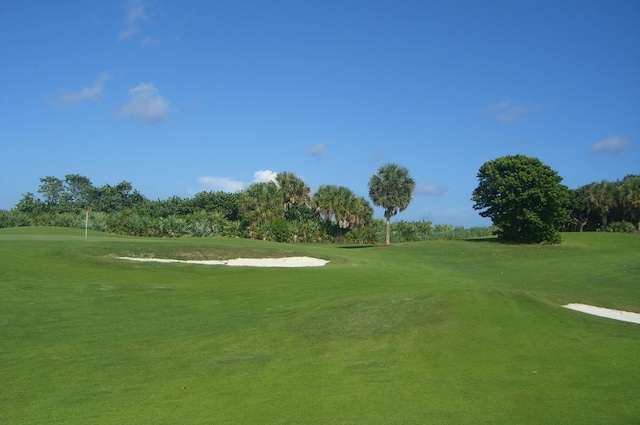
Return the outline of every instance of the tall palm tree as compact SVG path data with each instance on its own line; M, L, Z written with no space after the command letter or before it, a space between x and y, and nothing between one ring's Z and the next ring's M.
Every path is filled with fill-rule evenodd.
M276 218L282 217L283 213L277 186L273 181L265 182L253 183L243 192L239 203L244 216L251 221L267 221Z
M363 197L358 197L349 188L341 186L324 185L319 187L313 198L313 208L327 221L337 225L341 234L348 230L370 224L373 220L373 209L367 200Z
M607 227L609 214L616 205L616 189L614 185L606 180L599 183L592 183L585 187L585 205L589 208L599 213L602 220L602 225L605 230Z
M308 206L310 201L310 187L305 184L304 181L294 174L289 172L281 172L276 175L275 181L282 196L283 204L283 209L286 213L293 205Z
M400 212L406 210L412 199L413 192L415 188L415 181L410 177L407 169L396 164L385 164L369 180L369 196L375 205L384 208L384 214L386 221L386 245L390 245L390 218Z
M321 185L313 196L312 203L313 209L323 216L326 221L331 222L336 215L336 211L338 208L338 199L339 187L331 185Z

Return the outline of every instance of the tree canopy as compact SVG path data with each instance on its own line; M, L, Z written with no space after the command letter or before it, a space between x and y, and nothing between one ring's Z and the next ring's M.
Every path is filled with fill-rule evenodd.
M569 193L567 187L561 184L562 178L553 170L538 159L521 155L501 157L483 164L478 173L479 184L473 193L474 209L481 210L480 216L491 218L498 231L498 237L504 241L522 243L556 243L560 241L559 229L568 219Z

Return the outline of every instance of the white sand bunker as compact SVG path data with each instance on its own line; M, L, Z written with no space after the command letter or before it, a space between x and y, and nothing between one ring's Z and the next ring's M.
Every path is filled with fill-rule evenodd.
M640 324L640 314L636 313L617 310L598 307L591 306L583 304L569 304L562 307L589 314L612 319L628 322Z
M147 262L176 263L211 265L241 266L256 267L284 267L288 268L303 267L317 267L326 265L329 261L310 257L295 257L273 258L264 258L260 259L242 258L227 260L181 260L171 259L149 258L117 257L124 260Z

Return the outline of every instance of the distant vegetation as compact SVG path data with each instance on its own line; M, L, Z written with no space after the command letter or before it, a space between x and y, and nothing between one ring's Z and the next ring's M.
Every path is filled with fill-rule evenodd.
M293 173L278 173L277 182L255 183L243 191L234 193L203 191L190 198L171 197L163 200L150 200L133 188L132 183L124 181L114 185L94 186L88 177L70 173L63 178L49 176L40 179L37 195L28 191L10 211L0 210L0 228L27 226L54 226L84 228L86 210L91 209L88 222L90 230L135 236L156 237L204 237L219 236L261 239L282 242L332 242L365 244L385 243L385 220L373 218L374 209L366 198L358 196L347 187L323 185L313 194L308 186ZM637 232L640 213L640 175L629 175L621 181L594 183L569 191L571 206L566 212L561 228L565 231L600 230L628 232ZM500 228L491 226L467 228L421 221L409 222L400 220L390 224L390 237L393 242L416 241L438 239L459 239L490 236Z

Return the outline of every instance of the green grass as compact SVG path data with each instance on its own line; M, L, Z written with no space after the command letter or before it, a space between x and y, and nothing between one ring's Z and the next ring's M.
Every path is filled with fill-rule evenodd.
M600 318L562 308L563 303L576 302L640 312L640 236L600 233L564 234L561 246L520 246L499 244L493 240L437 241L366 247L281 244L239 239L142 239L92 233L86 242L82 230L24 228L0 230L0 424L573 424L637 424L640 419L640 325ZM117 255L210 259L307 255L331 261L323 268L275 269L128 262L116 259Z

